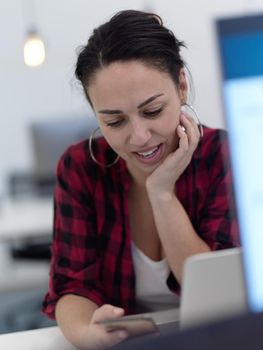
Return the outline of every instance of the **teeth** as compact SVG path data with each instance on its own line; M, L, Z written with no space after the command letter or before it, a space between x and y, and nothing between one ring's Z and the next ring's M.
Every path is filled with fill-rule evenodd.
M159 146L155 147L154 149L147 152L141 153L142 152L138 152L139 155L144 157L148 157L152 155L153 153L157 151L158 147Z

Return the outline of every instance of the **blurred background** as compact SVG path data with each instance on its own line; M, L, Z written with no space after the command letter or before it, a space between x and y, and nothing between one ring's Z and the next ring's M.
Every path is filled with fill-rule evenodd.
M214 127L225 128L221 91L221 77L215 23L217 19L263 12L263 0L164 0L160 1L132 0L99 0L95 1L79 0L1 0L0 5L0 173L0 333L45 326L54 324L40 314L41 301L47 288L49 255L49 246L52 235L52 194L54 182L54 171L57 160L67 145L88 136L96 124L94 116L83 95L82 90L74 77L74 70L77 48L86 43L92 30L120 10L129 8L155 12L163 18L164 24L174 31L175 35L186 43L187 48L183 50L183 56L192 74L195 93L194 103L202 123ZM30 38L43 40L39 47L41 58L33 57L30 64L30 57L26 56Z

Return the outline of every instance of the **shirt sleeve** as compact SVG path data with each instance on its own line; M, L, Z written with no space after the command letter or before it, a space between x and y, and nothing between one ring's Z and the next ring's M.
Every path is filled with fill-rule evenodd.
M209 184L206 194L205 204L201 212L200 219L197 229L198 234L204 239L206 243L210 246L211 250L215 250L231 248L240 245L238 227L234 199L234 194L227 137L227 133L221 129L214 137L211 142L207 146L207 150L208 154L205 158L207 172L208 176L207 181Z
M94 171L90 170L85 162L85 151L75 150L74 147L64 154L59 162L57 169L57 182L55 190L54 223L54 236L51 249L52 253L50 273L49 289L43 303L43 311L49 318L54 318L55 307L56 303L61 296L68 294L73 294L85 297L100 305L104 303L104 299L99 277L99 266L97 255L96 215L93 203L93 192L95 177Z

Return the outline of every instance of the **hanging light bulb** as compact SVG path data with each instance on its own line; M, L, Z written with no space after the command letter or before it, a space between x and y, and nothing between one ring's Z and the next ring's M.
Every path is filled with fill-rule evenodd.
M31 30L28 34L24 46L24 61L27 66L32 67L36 67L42 65L45 60L45 47L44 43L37 33L36 30Z

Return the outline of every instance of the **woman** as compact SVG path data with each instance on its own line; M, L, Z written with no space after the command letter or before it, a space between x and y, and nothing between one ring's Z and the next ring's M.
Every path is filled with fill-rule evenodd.
M188 89L184 63L179 52L183 44L162 24L161 19L156 15L131 10L118 13L108 22L95 29L88 42L79 54L76 69L76 76L82 83L86 96L96 115L103 138L95 138L95 131L89 141L82 142L69 148L62 157L58 165L55 198L55 216L50 285L49 291L44 302L44 312L51 317L55 317L65 336L80 349L88 349L108 347L123 340L127 335L123 330L107 333L99 321L147 309L151 300L150 311L158 308L155 296L164 301L163 307L170 307L178 302L183 264L186 258L197 253L233 247L238 244L237 228L231 205L229 190L231 184L225 132L200 126L192 117L182 111L182 106L187 105Z

